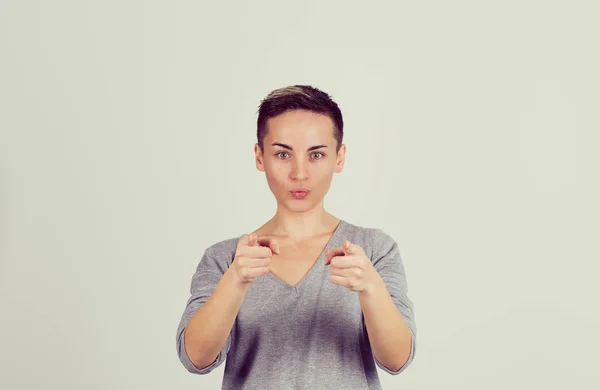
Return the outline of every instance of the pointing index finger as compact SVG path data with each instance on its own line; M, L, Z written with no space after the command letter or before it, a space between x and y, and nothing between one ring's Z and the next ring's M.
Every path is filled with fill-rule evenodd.
M329 265L330 264L333 257L340 256L344 256L345 254L344 249L340 247L336 248L328 248L326 251L326 258L325 265Z
M270 248L273 253L277 254L281 253L279 251L279 247L278 245L273 238L264 236L266 237L262 237L258 238L258 244L261 246Z

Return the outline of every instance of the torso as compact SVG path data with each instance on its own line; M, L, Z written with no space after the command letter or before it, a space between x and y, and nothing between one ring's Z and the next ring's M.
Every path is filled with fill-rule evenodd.
M297 242L287 238L267 235L262 227L256 231L259 237L264 236L269 236L274 238L278 245L281 253L272 257L270 267L270 272L285 283L291 286L295 286L304 278L314 265L326 247L332 236L337 225L329 232L305 239L301 242Z
M226 356L227 361L223 383L223 389L252 389L263 388L266 382L273 388L304 388L380 389L378 378L358 296L355 292L335 284L329 280L329 268L324 266L322 253L325 247L340 247L344 239L363 246L371 243L365 230L341 222L337 231L332 223L321 229L321 233L301 241L288 239L274 230L260 229L256 231L261 237L270 236L277 240L282 254L273 256L272 272L253 281L248 287L231 332L231 347ZM235 252L238 239L228 241L229 250L215 251L223 254L222 262L230 264L231 256Z
M313 266L320 256L330 238L328 237L319 237L311 239L306 242L297 244L290 242L286 242L282 240L278 241L280 248L280 254L272 256L271 263L271 272L281 280L291 286L294 286L299 283Z

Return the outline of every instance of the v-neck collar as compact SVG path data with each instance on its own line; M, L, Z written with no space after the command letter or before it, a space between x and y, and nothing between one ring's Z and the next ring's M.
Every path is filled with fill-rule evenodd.
M272 279L285 288L294 292L297 292L307 281L313 273L315 273L317 268L323 266L324 262L325 256L327 249L339 246L341 245L341 232L345 223L344 219L340 221L337 226L332 235L319 256L312 266L300 281L295 285L291 285L281 279L271 272L267 273L266 276Z

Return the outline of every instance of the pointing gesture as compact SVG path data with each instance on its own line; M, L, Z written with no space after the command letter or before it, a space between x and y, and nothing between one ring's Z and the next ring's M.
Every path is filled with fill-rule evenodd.
M352 244L345 239L341 247L327 249L325 265L330 265L330 279L333 283L347 288L358 293L372 288L380 277L370 260L360 246Z
M235 274L239 283L243 284L247 284L268 273L270 269L270 260L273 254L279 254L279 248L272 238L264 237L258 237L256 233L242 236L238 242L237 248L232 266L235 270Z

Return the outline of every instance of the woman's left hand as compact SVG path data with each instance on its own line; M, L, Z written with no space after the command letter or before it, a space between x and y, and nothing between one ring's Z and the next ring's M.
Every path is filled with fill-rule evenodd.
M342 246L337 248L328 248L326 251L326 258L325 265L330 265L330 279L333 283L347 288L355 292L360 292L372 290L379 280L380 276L367 256L364 251L360 246L352 244L347 240L344 240Z

